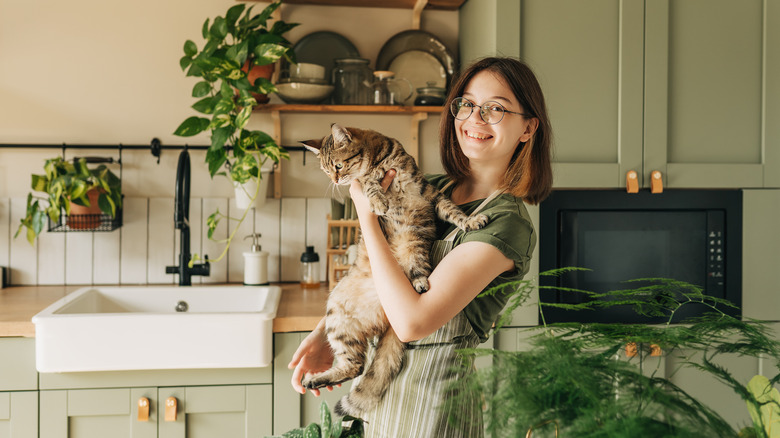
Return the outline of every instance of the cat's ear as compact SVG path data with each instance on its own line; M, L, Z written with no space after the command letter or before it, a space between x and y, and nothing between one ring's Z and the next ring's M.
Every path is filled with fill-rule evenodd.
M345 128L335 123L331 125L332 135L334 142L337 148L345 145L352 141L352 134Z
M308 140L304 141L301 141L305 148L312 152L316 155L319 155L322 144L321 140Z

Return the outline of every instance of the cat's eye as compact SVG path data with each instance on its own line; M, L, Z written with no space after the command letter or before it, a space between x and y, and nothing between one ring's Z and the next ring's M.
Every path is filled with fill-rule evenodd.
M337 163L334 165L335 169L340 170L343 168L343 163Z

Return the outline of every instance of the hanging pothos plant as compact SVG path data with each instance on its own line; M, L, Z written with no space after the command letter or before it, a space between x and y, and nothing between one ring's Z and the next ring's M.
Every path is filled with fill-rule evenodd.
M189 117L175 130L174 135L187 137L210 131L211 141L205 160L212 178L217 174L226 176L235 183L242 184L262 178L261 167L269 159L277 164L282 158L289 159L288 153L263 131L246 129L254 108L258 105L257 97L275 92L276 88L268 78L260 77L254 79L253 69L272 65L282 58L295 62L291 44L281 35L298 25L278 20L267 26L272 14L280 5L282 1L274 1L258 14L251 13L253 8L240 4L230 7L225 15L206 20L202 27L202 35L206 42L200 51L194 41L187 40L184 45L184 55L179 61L186 75L202 79L193 86L192 96L198 100L191 107L203 115ZM217 210L208 220L210 238L223 215ZM228 238L222 255L211 261L218 261L225 255L237 227ZM246 216L247 209L239 220L239 225ZM258 194L256 189L254 195L252 201Z

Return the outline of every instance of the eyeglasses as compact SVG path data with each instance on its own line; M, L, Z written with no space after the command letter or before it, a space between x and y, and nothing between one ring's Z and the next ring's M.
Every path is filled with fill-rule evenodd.
M493 101L486 102L481 105L477 105L473 102L463 97L457 97L452 100L450 106L450 110L453 116L459 120L465 120L470 117L475 107L479 108L479 114L482 120L488 124L498 124L503 118L505 113L516 114L525 117L529 116L524 113L510 111L506 109L500 103Z

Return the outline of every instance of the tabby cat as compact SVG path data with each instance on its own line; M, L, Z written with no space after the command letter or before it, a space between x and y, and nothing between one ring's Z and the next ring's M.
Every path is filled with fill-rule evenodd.
M379 216L379 220L392 252L416 290L421 294L428 289L427 276L431 273L430 250L436 236L435 215L467 231L481 228L488 222L485 215L467 216L451 201L428 182L418 168L413 158L405 152L400 142L374 131L342 127L334 123L331 128L331 134L321 140L304 141L305 147L319 156L321 167L334 183L340 185L350 184L354 178L359 181L370 203L371 210ZM351 392L340 400L335 408L336 414L358 416L377 405L394 377L401 369L405 346L396 335L389 323L375 290L364 242L361 237L359 242L356 262L328 296L325 332L336 359L334 367L324 372L304 378L301 385L309 389L335 385L356 377L363 372L369 340L378 337L375 357ZM388 169L396 169L396 174L389 189L385 192L379 184Z

